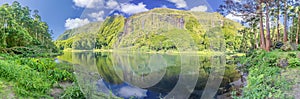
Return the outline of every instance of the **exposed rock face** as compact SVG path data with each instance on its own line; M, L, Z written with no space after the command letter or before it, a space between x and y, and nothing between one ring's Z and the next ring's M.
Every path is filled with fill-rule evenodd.
M226 46L229 50L233 50L239 48L239 43L235 44L231 42L238 40L235 36L239 36L238 31L244 27L238 23L224 17L220 13L199 12L179 10L170 9L162 8L156 8L149 11L135 14L127 18L123 16L111 16L106 18L104 22L100 22L92 23L86 25L72 30L68 30L57 39L56 44L60 49L73 48L73 49L88 50L93 49L93 47L97 49L129 49L144 51L161 51L176 50L180 49L185 50L198 50L200 51L209 49L216 51L221 51L226 50ZM225 42L225 36L227 40Z

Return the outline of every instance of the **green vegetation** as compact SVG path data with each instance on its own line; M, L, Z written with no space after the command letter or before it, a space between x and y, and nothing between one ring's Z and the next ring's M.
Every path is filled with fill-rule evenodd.
M65 40L72 37L76 36L78 34L84 33L88 34L90 33L92 34L97 32L98 30L99 32L99 27L101 26L102 22L93 22L91 23L90 23L81 27L73 29L67 30L56 39L59 40Z
M247 80L247 84L248 85L243 88L243 95L237 98L254 98L252 97L261 98L284 98L293 97L293 95L288 92L291 90L291 86L295 84L295 81L288 79L284 76L282 75L284 74L289 70L298 69L300 63L298 58L295 56L300 53L298 52L283 52L278 50L270 52L269 53L265 51L260 50L247 54L247 55L240 58L240 62L246 67L249 73ZM298 74L294 74L292 75L296 75Z
M299 85L300 80L292 76L294 75L299 76L299 70L300 66L299 53L293 50L300 50L299 42L300 22L300 10L299 3L292 0L247 0L244 2L235 2L231 0L225 0L226 2L220 8L221 12L228 14L239 13L243 16L245 22L248 26L244 28L241 24L225 18L219 13L198 12L158 8L142 13L138 13L127 18L120 15L107 17L104 22L94 22L78 28L68 30L64 33L53 43L51 36L52 31L39 15L37 10L32 11L27 7L22 7L20 3L14 1L11 5L7 4L0 6L0 98L76 98L80 99L88 97L93 94L107 98L103 93L89 92L97 85L85 84L83 78L88 78L91 82L99 80L97 72L105 79L110 82L119 84L122 80L116 76L127 74L134 72L139 75L143 75L151 72L150 67L146 65L149 55L138 55L135 58L129 55L120 56L116 59L110 55L102 53L93 53L97 55L86 53L66 53L62 56L58 57L76 65L74 70L70 64L62 63L56 63L52 57L59 54L61 50L110 50L114 49L121 50L127 50L147 52L179 52L200 51L197 53L214 54L221 52L235 53L238 52L248 53L245 56L239 57L239 61L248 74L247 81L247 85L242 88L242 92L232 92L236 98L292 98L295 93L291 94L290 90L295 90L292 86ZM201 74L198 81L198 86L194 89L203 89L211 68L211 61L205 58L200 58L201 64L199 73ZM162 82L173 82L174 76L180 73L180 67L175 65L180 64L180 57L167 59L171 63L165 76L167 80ZM233 65L226 65L225 77L223 81L229 82L237 79L239 75L230 75L237 74ZM113 60L132 62L131 71L121 71L127 66L119 67L113 67ZM73 74L74 71L84 71L84 74ZM96 72L92 77L86 71ZM79 67L79 65L88 65L85 67ZM161 67L155 67L158 71ZM113 96L107 96L110 98L116 98ZM283 23L279 22L282 17ZM76 80L75 76L81 78ZM270 25L271 22L277 25Z
M31 16L31 10L27 7L23 7L17 2L13 2L12 5L5 4L1 6L0 7L0 39L0 51L3 52L21 54L25 52L23 51L30 53L37 52L44 53L59 52L52 41L51 35L52 31L48 27L47 23L41 21L41 17L38 14L38 10L34 10L33 19Z
M300 19L300 12L299 1L289 0L245 0L245 2L238 2L231 0L225 0L224 4L220 5L220 12L225 15L230 14L237 14L243 18L243 22L249 26L239 31L242 35L240 39L242 43L239 50L242 52L249 53L245 56L240 58L240 60L243 64L243 65L249 73L247 80L247 85L243 89L242 95L237 98L281 98L298 98L300 93L297 91L299 83L298 84L299 80L297 79L298 73L293 73L290 71L298 71L300 66L299 61L299 45Z
M52 41L51 35L52 33L47 24L47 23L41 21L42 19L38 14L38 10L33 10L34 14L31 16L31 10L27 7L22 7L19 3L15 1L11 5L5 4L0 7L0 65L0 98L54 98L84 98L84 96L79 89L73 74L73 70L71 65L62 63L56 63L52 57L59 54L59 48L58 50ZM63 88L59 85L64 82L72 84L72 86L67 86L67 90ZM56 88L59 92L54 92Z
M0 55L2 59L1 61L0 59L0 76L1 80L3 80L9 82L13 82L13 88L14 92L16 95L16 97L29 97L42 98L40 97L48 98L50 97L50 93L51 89L55 87L54 85L59 83L62 82L71 82L75 81L74 77L72 73L73 71L70 66L70 65L63 64L59 64L55 63L53 59L49 58L30 58L15 56L11 56L6 54L2 54Z
M107 17L100 27L96 27L86 28L96 23L89 24L85 26L75 29L67 30L64 34L60 35L66 37L63 39L58 39L55 43L60 50L65 50L69 48L76 50L85 50L104 49L108 50L111 49L115 49L122 50L120 49L134 50L138 50L146 52L154 52L152 51L161 52L171 52L176 50L183 49L187 51L189 50L205 51L210 50L217 51L226 50L220 47L225 46L229 48L225 49L230 52L239 51L235 48L240 48L241 44L240 39L242 35L237 32L244 27L239 24L231 20L225 18L218 13L196 12L169 9L161 8L157 8L152 10L145 12L133 15L128 18L124 18L123 16L115 16ZM97 30L96 34L90 32L92 29ZM67 37L66 35L73 35ZM217 46L210 46L214 44ZM79 39L82 42L78 42ZM217 42L223 42L223 44ZM78 31L83 33L76 32ZM180 39L184 38L184 40Z
M56 46L61 50L67 49L69 48L73 48L79 50L93 50L95 47L96 41L98 37L97 36L97 31L99 31L99 27L101 26L102 22L95 22L88 24L78 28L72 29L66 31L61 35L58 37L55 43Z

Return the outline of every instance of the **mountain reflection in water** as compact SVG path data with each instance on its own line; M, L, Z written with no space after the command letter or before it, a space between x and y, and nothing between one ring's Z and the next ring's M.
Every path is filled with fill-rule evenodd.
M180 54L176 55L158 54L124 53L119 54L109 53L80 52L81 53L66 53L63 55L58 57L59 60L66 61L72 63L75 71L78 83L87 97L99 97L105 95L109 96L110 95L124 98L153 99L161 98L171 94L174 98L182 95L188 93L188 97L192 99L197 98L201 98L202 95L206 86L213 86L214 82L208 83L209 78L220 79L222 80L221 84L214 86L217 88L217 92L211 89L211 93L214 95L222 94L222 90L218 90L226 86L230 82L238 80L240 76L236 69L235 65L229 61L222 63L221 58L225 56L206 56L194 55L193 58L198 58L199 63L194 66L183 67L182 65L190 64L188 62L184 62ZM187 82L194 80L192 79L185 79L179 77L196 77L195 86L189 85L184 85L183 87L179 87L182 91L175 92L175 94L172 92L176 86L180 84L178 80L183 79ZM217 74L221 66L225 67L224 75ZM194 69L200 72L186 71L183 69L190 70ZM216 73L212 78L210 72Z

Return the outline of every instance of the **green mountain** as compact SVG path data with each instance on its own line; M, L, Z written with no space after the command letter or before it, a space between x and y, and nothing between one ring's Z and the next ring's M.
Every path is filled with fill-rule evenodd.
M98 31L99 31L99 27L101 26L102 22L92 22L94 23L90 23L81 27L79 27L74 29L66 30L63 34L59 36L55 42L55 44L58 48L62 50L67 48L82 49L93 49L95 47L95 43Z
M99 29L100 25L101 27L102 22L92 22L94 23L90 23L81 27L75 28L76 29L71 29L67 30L56 39L58 40L66 40L78 34L83 33L96 33Z
M157 8L149 11L136 14L128 18L121 16L115 16L107 17L105 21L100 26L93 28L89 27L95 34L91 33L86 35L92 35L94 42L91 41L90 43L85 39L83 43L74 42L74 39L82 38L81 33L77 31L68 32L65 34L74 35L70 38L65 36L65 40L61 40L55 44L62 49L66 48L81 49L110 49L129 50L152 51L169 51L176 50L185 51L196 50L201 51L205 50L224 51L230 51L236 48L239 48L241 43L240 39L241 35L237 31L243 27L240 24L231 20L225 18L218 13L198 12L168 9L166 8ZM79 31L84 27L79 27Z

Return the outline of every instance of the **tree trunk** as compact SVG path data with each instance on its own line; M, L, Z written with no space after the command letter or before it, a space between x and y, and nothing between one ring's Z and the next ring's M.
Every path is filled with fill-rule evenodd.
M276 4L277 2L277 10L278 8L277 13L277 41L280 41L280 0L277 0Z
M271 42L270 37L270 33L269 20L269 5L270 4L266 3L266 29L267 33L266 38L266 50L269 51L270 51Z
M282 41L287 42L288 41L288 37L286 36L288 36L287 31L287 0L285 0L284 3L284 40Z
M298 46L299 42L298 40L299 38L300 25L300 10L298 13L298 22L296 36L296 43Z
M262 9L263 11L262 6L262 0L260 0L259 9L260 13L259 11L260 21L260 44L261 42L260 47L263 49L265 49L266 45L265 47L265 39L264 32L263 19L263 13Z
M290 32L291 30L290 37L290 42L293 42L293 33L296 33L296 30L294 26L296 26L296 21L295 23L296 19L295 21L295 16L292 16L292 23L293 27L291 27Z

